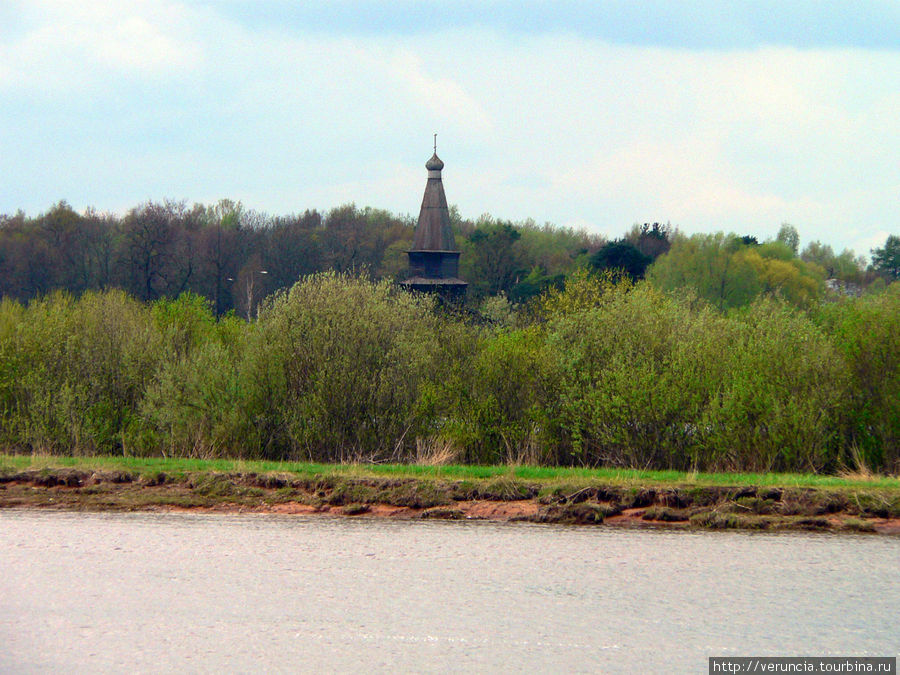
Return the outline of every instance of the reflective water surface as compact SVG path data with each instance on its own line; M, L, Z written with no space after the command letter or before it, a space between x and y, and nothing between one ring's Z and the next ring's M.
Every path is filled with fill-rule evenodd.
M0 512L0 672L214 671L327 672L452 671L705 672L709 655L897 655L900 650L900 538L798 534L695 533L486 523L406 522L323 517L171 514L90 514L8 510Z

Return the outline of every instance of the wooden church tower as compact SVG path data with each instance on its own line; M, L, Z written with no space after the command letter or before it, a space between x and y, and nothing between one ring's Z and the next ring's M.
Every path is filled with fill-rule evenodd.
M412 245L408 252L410 276L403 284L407 289L437 294L446 300L458 300L464 297L468 283L458 278L458 272L460 252L456 247L455 240L451 227L448 206L443 187L441 174L444 164L436 154L436 134L434 153L425 165L428 172L428 177Z

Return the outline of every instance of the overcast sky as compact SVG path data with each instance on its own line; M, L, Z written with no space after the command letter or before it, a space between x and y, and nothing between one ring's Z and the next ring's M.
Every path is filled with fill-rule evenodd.
M0 212L39 214L63 198L76 208L120 212L151 199L210 203L226 197L272 215L351 203L417 214L435 131L447 195L465 217L530 218L619 236L635 222L669 221L686 233L724 231L772 238L783 221L797 226L803 244L813 239L862 254L900 231L900 2L670 0L590 2L418 2L282 1L228 2L4 0L0 3Z

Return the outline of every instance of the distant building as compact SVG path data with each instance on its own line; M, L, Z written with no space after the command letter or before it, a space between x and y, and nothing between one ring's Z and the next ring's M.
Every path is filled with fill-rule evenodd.
M863 293L863 288L858 284L833 278L825 280L825 287L833 294L838 296L855 297L861 297Z
M459 300L465 295L468 283L458 278L460 251L456 248L454 236L451 227L448 206L443 187L441 174L444 164L437 156L435 152L425 165L428 172L427 182L411 249L408 252L410 277L401 284L411 290L437 294L447 300Z

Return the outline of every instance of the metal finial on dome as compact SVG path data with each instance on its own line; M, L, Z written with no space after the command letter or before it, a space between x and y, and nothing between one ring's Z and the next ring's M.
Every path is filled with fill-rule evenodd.
M434 152L433 156L429 159L425 166L429 172L439 172L444 168L444 164L438 157L436 153L436 138L437 134L435 132L434 137ZM438 173L437 175L431 177L440 177Z

